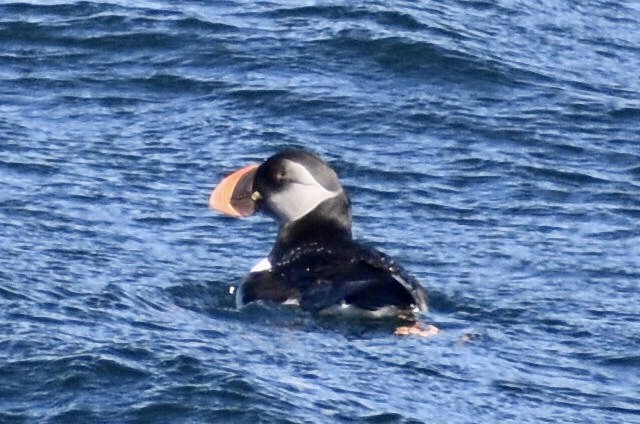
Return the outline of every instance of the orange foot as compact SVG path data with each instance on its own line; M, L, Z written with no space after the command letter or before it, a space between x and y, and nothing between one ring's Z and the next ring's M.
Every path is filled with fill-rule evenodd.
M395 329L394 334L400 336L411 336L430 337L434 336L438 334L440 330L436 327L432 325L425 325L420 323L416 323L410 326L400 326Z

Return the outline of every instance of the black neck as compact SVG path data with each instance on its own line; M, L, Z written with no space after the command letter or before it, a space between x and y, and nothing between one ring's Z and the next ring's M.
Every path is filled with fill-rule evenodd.
M280 257L290 249L309 243L320 243L324 245L330 245L352 240L350 203L346 196L340 196L326 200L311 212L298 220L286 223L280 226L276 243L270 255L271 263L277 262Z

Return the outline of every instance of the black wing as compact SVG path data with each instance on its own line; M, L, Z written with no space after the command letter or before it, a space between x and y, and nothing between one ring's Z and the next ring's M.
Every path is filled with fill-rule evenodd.
M335 248L313 245L302 246L283 256L272 272L285 286L293 288L300 294L300 306L305 310L318 311L331 306L345 303L366 310L374 310L388 306L394 306L401 310L426 309L426 294L419 282L388 256L374 249L355 243Z

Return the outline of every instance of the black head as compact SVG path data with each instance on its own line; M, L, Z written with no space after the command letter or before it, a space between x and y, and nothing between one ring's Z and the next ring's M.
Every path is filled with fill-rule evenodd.
M344 196L344 191L334 170L329 167L321 158L309 152L301 150L286 150L271 157L261 164L257 170L253 182L253 193L259 193L259 199L257 206L280 222L282 225L299 220L314 210L325 201L339 197Z
M340 227L349 231L351 227L350 203L334 170L318 156L305 150L286 150L272 156L260 165L247 166L225 178L216 188L210 197L210 207L232 216L249 216L259 209L278 220L281 227L286 227L302 221L311 221L319 225L324 221L337 221Z

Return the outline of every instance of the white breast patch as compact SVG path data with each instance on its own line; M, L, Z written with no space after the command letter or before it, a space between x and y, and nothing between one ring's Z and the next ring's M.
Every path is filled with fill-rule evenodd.
M268 258L266 257L261 260L255 265L251 268L250 272L256 272L267 271L271 270L271 264Z

